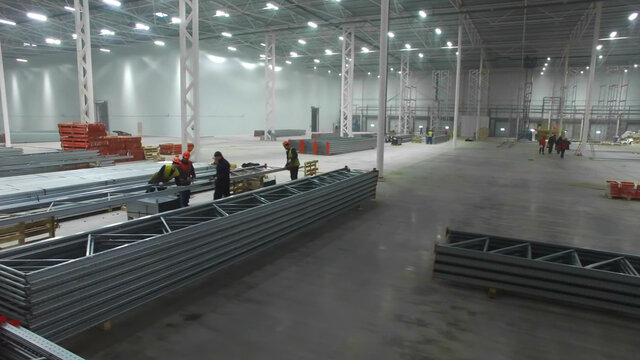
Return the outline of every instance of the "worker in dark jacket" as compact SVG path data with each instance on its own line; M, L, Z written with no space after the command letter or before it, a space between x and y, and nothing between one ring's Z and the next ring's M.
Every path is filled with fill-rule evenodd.
M557 154L560 154L561 151L563 146L563 140L562 136L559 136L556 141L555 146L555 147Z
M216 172L215 185L214 200L215 200L230 196L230 164L223 156L220 151L216 151L214 155L214 161L213 165L216 165Z
M548 140L548 153L551 154L554 148L554 147L556 140L556 135L554 134L552 134Z
M161 167L159 171L152 176L149 182L149 184L155 185L146 191L148 192L152 192L156 190L155 187L158 187L158 190L162 190L167 189L163 186L172 180L180 177L179 166L175 164L166 164Z
M175 158L174 163L176 159L178 160L177 164L180 172L180 176L176 180L176 184L179 186L189 186L193 180L196 176L195 171L193 164L190 160L190 151L183 152L183 158L181 159ZM188 189L180 192L180 196L182 207L185 207L189 205L191 191Z
M290 141L283 141L283 145L286 150L287 163L286 163L285 167L290 170L290 174L291 180L296 180L298 177L298 173L300 165L300 162L298 158L298 154L296 150L291 145Z

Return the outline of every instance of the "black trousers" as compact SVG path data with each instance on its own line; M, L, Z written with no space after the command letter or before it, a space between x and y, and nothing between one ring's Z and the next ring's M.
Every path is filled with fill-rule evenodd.
M189 204L191 190L184 190L179 193L180 198L182 207L187 207Z
M561 158L564 158L565 150L564 148L560 150Z
M299 166L295 167L290 167L290 174L291 180L296 180L298 177Z
M230 196L230 186L229 182L225 182L227 183L222 183L220 184L216 183L214 194L214 200L215 200Z

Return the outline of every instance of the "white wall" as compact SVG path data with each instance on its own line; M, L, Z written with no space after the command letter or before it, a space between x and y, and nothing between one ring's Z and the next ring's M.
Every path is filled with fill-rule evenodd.
M94 88L95 100L108 100L111 130L122 130L136 134L139 120L143 123L143 135L180 136L179 70L179 53L176 42L168 42L164 48L151 45L134 48L113 48L111 54L93 51ZM79 121L77 73L75 52L47 57L33 57L28 64L6 62L6 71L9 114L13 130L56 130L59 122ZM231 53L214 54L207 50L207 43L202 41L200 59L200 91L202 136L249 134L255 129L264 129L265 99L264 66L258 66L250 70L242 66L240 59L228 58L223 64L210 61L209 55L227 56ZM340 78L325 76L304 69L282 64L283 70L276 73L276 92L277 128L310 129L311 106L320 107L320 129L328 132L339 118ZM234 54L243 57L242 61L256 63L251 57Z

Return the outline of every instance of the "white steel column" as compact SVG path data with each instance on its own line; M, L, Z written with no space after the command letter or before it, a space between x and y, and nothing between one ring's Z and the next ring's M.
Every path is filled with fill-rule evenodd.
M275 130L276 124L275 84L276 80L275 75L276 64L275 57L275 34L267 32L265 40L265 140L276 140Z
M482 87L483 67L484 53L484 49L481 49L481 53L479 70L478 77L477 101L476 124L475 137L475 141L478 141L478 136L480 125L480 117L482 97ZM516 141L517 139L517 133L516 135Z
M5 147L11 147L11 140L10 127L8 115L7 101L6 88L3 62L2 45L0 41L0 95L1 101L0 105L2 108L2 113L4 130L5 140Z
M74 0L75 15L76 43L79 89L80 105L80 121L83 123L95 123L93 83L90 29L89 0Z
M352 123L353 107L353 85L355 60L354 53L355 49L354 42L354 27L352 25L343 27L342 56L341 96L340 137L353 137L353 127Z
M563 129L563 124L565 113L568 95L568 87L569 65L570 51L570 47L567 47L565 58L564 71L564 77L562 90L562 94L560 112L559 131L559 135L562 135Z
M453 144L453 148L455 148L457 144L457 131L459 119L459 107L461 79L461 69L462 47L462 40L463 24L462 19L463 18L459 17L458 36L458 41L457 45L458 49L457 61L456 80L454 112L453 137L452 136Z
M195 152L194 157L201 151L200 146L200 110L199 87L199 0L179 0L180 34L180 69L181 123L181 134L182 150L187 152L188 146L188 142L193 142Z
M598 40L599 38L602 8L602 2L600 1L596 3L596 16L594 26L592 47L588 81L585 99L585 110L584 119L581 131L581 142L580 147L587 143L590 131L590 123L592 104L591 105L592 93L592 88L594 83L596 67L597 51ZM575 154L579 154L578 150Z
M377 168L379 172L379 178L383 178L384 152L386 121L387 79L387 68L388 46L387 40L389 13L389 0L381 0L380 45L379 70L379 78L378 105L377 138Z

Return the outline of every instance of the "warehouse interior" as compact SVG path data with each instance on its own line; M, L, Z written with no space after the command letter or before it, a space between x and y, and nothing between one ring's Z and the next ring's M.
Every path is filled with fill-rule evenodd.
M637 359L640 306L640 247L637 243L636 213L640 207L640 5L634 1L540 0L273 0L0 0L0 236L0 359L562 359ZM197 174L187 185L150 178L190 157ZM222 169L213 154L219 150L230 163L231 195L217 199ZM298 155L300 169L293 165L292 150Z

